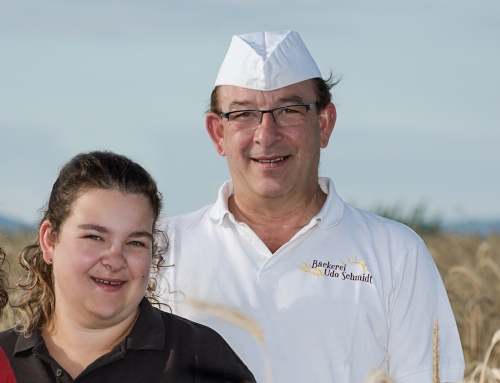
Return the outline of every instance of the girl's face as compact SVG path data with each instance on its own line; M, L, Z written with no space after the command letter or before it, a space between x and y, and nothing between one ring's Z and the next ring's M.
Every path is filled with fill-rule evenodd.
M40 229L40 240L45 262L53 264L53 275L56 304L55 310L56 320L62 316L71 318L87 328L105 328L121 322L135 314L141 300L145 294L148 283L152 259L153 231L154 217L148 198L140 194L124 194L117 190L90 189L77 198L72 205L70 214L62 224L57 240L51 237L51 223L45 220Z

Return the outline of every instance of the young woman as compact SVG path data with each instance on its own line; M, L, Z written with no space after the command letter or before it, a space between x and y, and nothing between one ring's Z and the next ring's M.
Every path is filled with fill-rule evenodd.
M2 268L5 260L5 252L0 246L0 320L4 309L8 302L8 293L7 289L8 283L8 276L4 269ZM1 347L0 348L0 383L16 383L13 371L7 358Z
M152 306L156 281L150 270L157 271L162 263L162 248L156 241L155 224L161 209L161 196L153 179L142 167L125 157L108 152L94 152L78 155L63 167L53 187L44 216L39 226L39 242L25 248L21 254L21 261L29 276L19 285L25 293L18 306L21 313L16 328L0 333L0 344L10 361L18 382L157 382L255 382L253 375L219 335L209 328L161 311Z

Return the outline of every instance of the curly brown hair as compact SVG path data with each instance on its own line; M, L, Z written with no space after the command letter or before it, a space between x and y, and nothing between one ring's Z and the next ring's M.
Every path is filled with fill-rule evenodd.
M325 79L321 78L312 78L316 93L318 106L317 109L318 113L326 107L331 101L331 95L330 90L336 85L340 82L340 77L335 77L331 71L329 77ZM219 86L216 86L213 90L211 94L209 107L206 113L210 113L212 112L218 114L223 113L220 109L219 100L219 96L218 92Z
M51 223L53 239L57 241L62 225L71 212L72 205L77 198L87 191L94 189L113 190L118 190L126 194L141 194L149 199L154 216L155 229L154 234L152 266L154 272L150 277L145 296L154 303L159 305L159 300L155 292L157 283L155 277L164 261L162 256L168 248L168 240L165 233L156 229L156 222L159 217L162 206L162 197L155 181L143 167L124 156L107 151L95 151L88 153L82 153L72 158L60 171L57 179L53 186L43 217L40 222L39 228L46 219ZM28 337L34 330L43 331L51 326L56 302L53 282L52 265L47 264L43 258L43 254L39 239L33 244L25 247L21 252L19 258L22 266L27 272L27 276L20 281L18 285L22 292L19 302L16 306L19 310L19 315L16 322L16 332Z
M7 272L3 269L3 265L5 261L6 255L5 251L0 247L0 319L3 313L3 310L8 303L9 297L7 289L8 285L8 276Z

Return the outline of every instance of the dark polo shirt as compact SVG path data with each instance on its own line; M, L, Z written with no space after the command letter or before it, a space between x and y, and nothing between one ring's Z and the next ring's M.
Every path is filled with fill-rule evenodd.
M234 383L255 382L253 375L219 334L207 327L159 310L151 306L147 299L142 299L140 314L130 334L109 352L92 362L75 380L50 356L40 332L34 332L30 338L17 335L12 329L0 333L0 344L10 361L18 383L46 383L53 382L64 383L77 382L81 383L148 382L202 383L229 382Z

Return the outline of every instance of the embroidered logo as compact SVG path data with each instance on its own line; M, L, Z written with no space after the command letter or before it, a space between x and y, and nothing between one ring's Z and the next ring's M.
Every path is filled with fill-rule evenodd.
M325 278L327 278L321 269L318 267L313 268L312 265L308 264L304 262L302 266L299 266L299 270L300 269L305 272L309 273L315 276L322 276Z
M311 264L305 262L300 266L298 266L300 270L315 276L320 276L326 278L337 278L341 280L358 281L373 284L373 277L369 270L368 265L364 262L364 258L358 260L356 255L352 261L350 257L347 257L347 261L340 260L340 264L330 263L330 261L325 262L318 260L313 260Z

